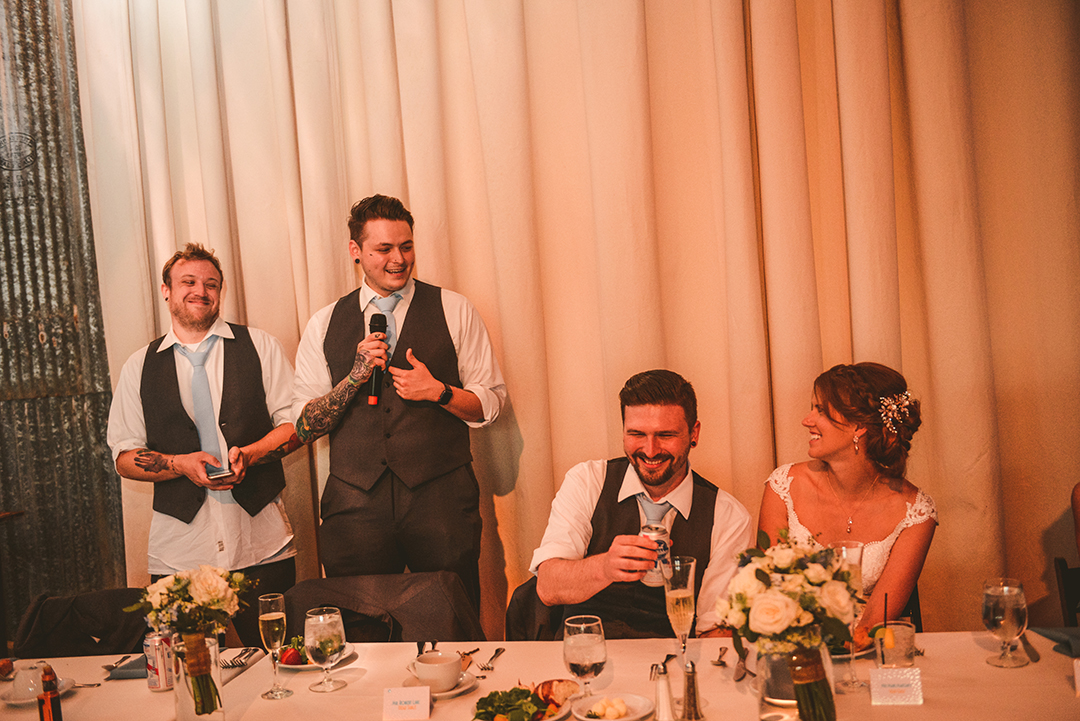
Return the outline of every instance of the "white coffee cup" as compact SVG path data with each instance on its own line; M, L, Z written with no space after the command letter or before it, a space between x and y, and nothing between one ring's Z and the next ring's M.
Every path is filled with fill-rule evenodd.
M461 657L456 653L444 653L440 651L429 651L419 656L407 665L407 669L417 678L421 685L427 685L433 694L449 691L458 685L461 675Z
M11 696L18 700L26 700L35 698L41 693L41 680L42 668L35 662L19 662L14 678L12 686Z

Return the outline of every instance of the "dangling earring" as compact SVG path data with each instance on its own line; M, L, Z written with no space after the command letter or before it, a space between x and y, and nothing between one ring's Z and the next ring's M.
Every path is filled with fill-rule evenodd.
M856 433L853 437L855 454L859 454L859 437Z

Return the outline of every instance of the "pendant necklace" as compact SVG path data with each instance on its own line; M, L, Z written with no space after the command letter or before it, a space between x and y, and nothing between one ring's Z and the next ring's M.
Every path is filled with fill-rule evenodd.
M877 474L855 507L853 511L849 512L847 520L846 533L851 534L854 513L859 510L869 495L874 489L878 480L881 478ZM831 469L827 476L830 488L837 499L840 503L841 509L844 510L845 503L837 491L833 483Z

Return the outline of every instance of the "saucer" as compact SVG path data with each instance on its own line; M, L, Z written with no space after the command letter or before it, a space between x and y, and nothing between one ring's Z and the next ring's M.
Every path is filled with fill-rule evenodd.
M37 695L26 697L17 696L13 693L14 689L9 689L0 695L0 699L10 705L31 705L37 703ZM72 690L74 683L73 679L69 678L62 678L58 680L58 692L62 695Z
M279 663L277 669L295 672L307 672L322 671L321 667L315 664L310 663L306 664L295 664L291 665ZM336 668L354 656L354 652L353 645L349 642L344 643L344 650L341 657L330 669Z
M470 692L474 690L478 687L479 683L476 677L472 674L468 672L461 672L457 686L445 692L432 692L431 697L435 700L443 700L456 697ZM425 685L415 677L411 675L401 684L406 687L415 687Z

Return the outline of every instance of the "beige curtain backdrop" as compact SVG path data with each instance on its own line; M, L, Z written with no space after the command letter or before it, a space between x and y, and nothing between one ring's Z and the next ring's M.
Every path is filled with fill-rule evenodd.
M1009 572L1026 584L1034 624L1060 625L1051 556L1078 561L1067 504L1080 456L1080 157L1080 7L1072 0L646 0L167 0L74 0L82 102L108 348L113 378L129 354L164 331L169 319L158 292L160 266L179 245L192 240L214 247L226 268L225 316L272 332L293 352L310 314L357 286L344 220L351 202L376 192L400 196L415 214L419 277L467 294L485 318L508 384L512 404L494 426L472 434L484 514L484 624L497 638L508 592L523 579L563 473L577 461L621 454L617 391L631 373L662 365L686 375L698 390L703 430L692 464L756 513L765 477L776 464L805 459L807 436L801 425L815 375L836 363L874 359L901 368L923 405L925 425L915 438L909 478L935 497L942 520L920 584L927 629L978 629L981 579ZM327 449L291 456L287 502L300 544L302 576L318 574L314 529ZM150 489L124 481L129 581L144 582Z

